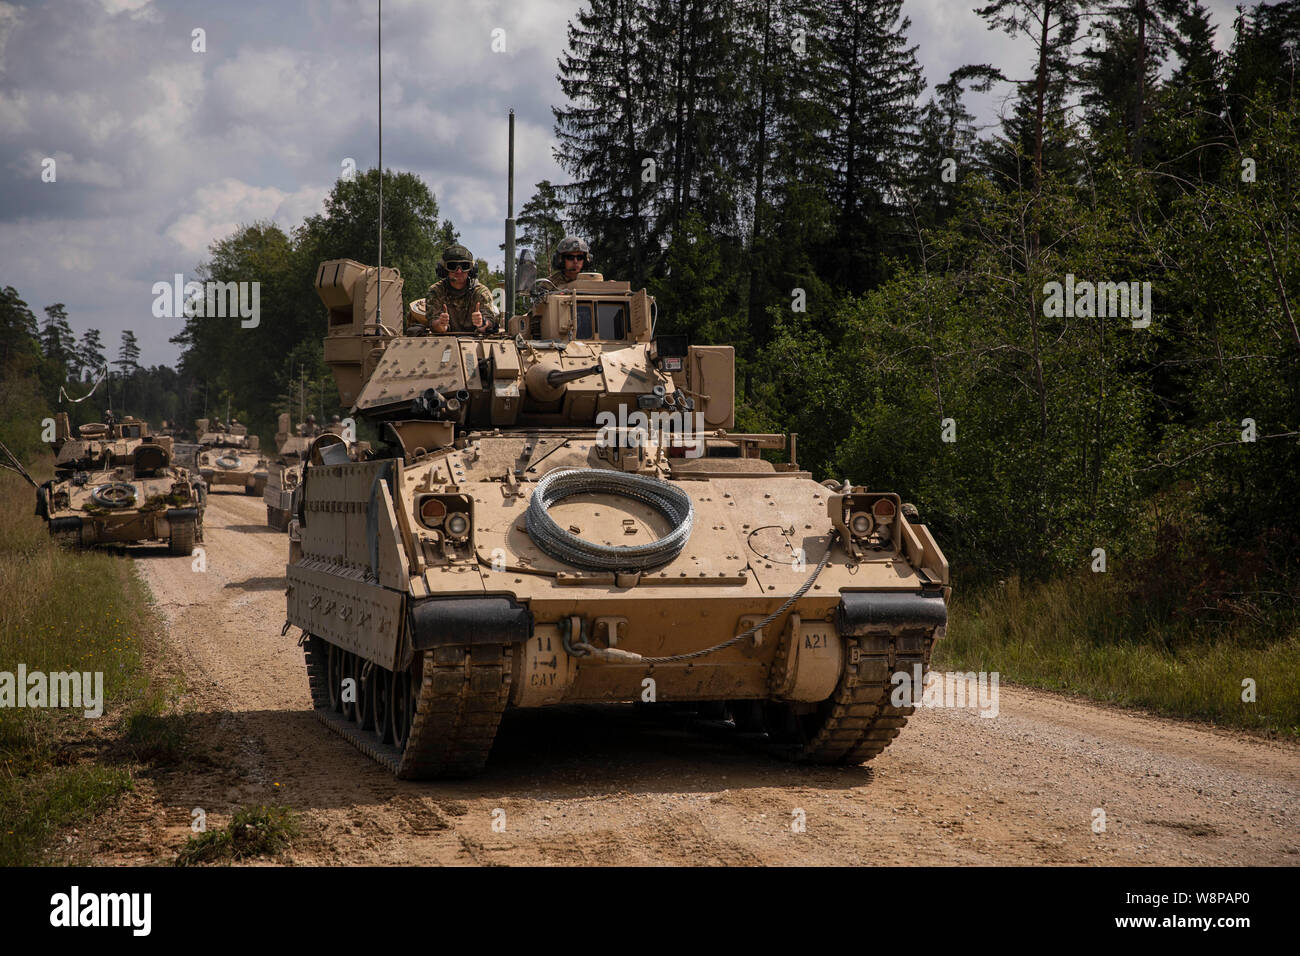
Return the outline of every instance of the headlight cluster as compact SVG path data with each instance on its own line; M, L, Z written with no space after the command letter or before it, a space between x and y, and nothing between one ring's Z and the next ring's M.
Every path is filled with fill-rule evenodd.
M418 508L419 520L424 527L442 532L450 540L457 543L463 543L469 539L472 526L472 511L470 499L463 495L427 495L419 499Z
M845 537L846 543L852 542L854 548L867 548L878 551L890 548L894 545L894 522L900 507L896 495L885 493L869 493L857 488L838 495L832 495L828 503L828 511L833 523Z

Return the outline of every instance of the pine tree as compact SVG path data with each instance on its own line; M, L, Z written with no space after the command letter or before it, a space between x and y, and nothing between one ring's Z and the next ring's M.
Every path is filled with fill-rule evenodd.
M1068 137L1064 113L1072 66L1070 49L1079 28L1079 0L996 0L975 11L989 22L989 29L1000 28L1010 36L1027 35L1035 47L1033 78L1020 84L1019 97L1012 116L1004 126L1008 149L996 150L999 170L1006 180L1017 185L1027 185L1024 179L1029 178L1036 194L1042 187L1045 170L1066 168L1069 164ZM1019 157L1027 157L1030 164L1030 177L1023 176L1019 168Z
M35 317L31 309L11 285L0 289L0 368L7 367L12 360L32 360L43 351Z
M1273 5L1261 2L1252 8L1239 8L1233 45L1229 56L1227 90L1234 125L1239 127L1249 99L1261 86L1279 105L1293 99L1300 93L1300 0L1283 0Z
M117 365L123 376L129 376L139 370L139 364L140 350L135 333L131 330L126 330L122 333L118 359L113 364Z
M884 276L883 260L895 250L902 234L903 212L893 185L905 176L906 164L915 156L918 119L916 101L925 86L914 46L906 45L910 20L902 15L902 0L836 0L817 7L809 46L821 48L810 90L819 127L819 162L828 175L826 186L836 215L833 241L823 252L827 275L835 285L858 293L877 284Z
M70 327L65 306L60 302L44 308L47 318L41 334L42 349L46 357L61 367L75 374L77 363L75 337Z
M521 230L520 245L531 249L540 269L544 270L555 247L566 232L563 219L564 203L555 186L546 179L536 184L534 195L522 207L517 222Z
M1150 164L1164 174L1157 186L1166 201L1198 183L1217 181L1222 165L1231 157L1225 147L1229 142L1222 74L1223 58L1213 44L1214 28L1206 8L1194 0L1177 17L1169 33L1169 48L1178 64L1167 82L1161 86L1150 132Z
M98 329L92 328L83 333L78 352L80 366L94 379L105 366L106 358L100 332Z
M559 60L559 81L568 105L554 108L557 161L573 178L562 187L571 225L586 238L605 271L643 285L647 274L648 250L647 234L661 182L660 169L665 157L653 155L647 144L646 114L654 100L660 70L645 42L645 17L634 0L594 0L568 24L568 48Z
M1094 141L1119 147L1134 161L1140 161L1145 148L1145 127L1150 117L1160 70L1188 0L1114 0L1102 4L1095 14L1102 18L1090 27L1088 35L1098 41L1082 49L1081 84L1084 88L1082 100Z
M737 197L744 152L743 111L736 106L751 94L735 64L747 53L739 30L743 20L732 5L701 0L651 0L645 5L646 43L662 57L664 81L651 89L647 107L649 146L659 158L664 171L651 240L653 249L664 250L679 232L686 214L692 214L709 229L735 241L742 231L738 223Z
M953 212L958 180L978 162L978 135L973 123L975 116L964 107L963 96L966 91L987 92L995 81L1006 80L1000 71L988 65L969 65L952 72L947 81L935 86L935 94L921 111L919 129L919 146L911 174L906 181L910 216L915 230L929 229L946 221Z

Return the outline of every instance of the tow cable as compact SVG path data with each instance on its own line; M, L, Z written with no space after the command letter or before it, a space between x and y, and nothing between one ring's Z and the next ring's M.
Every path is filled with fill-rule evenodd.
M703 657L739 643L760 631L782 615L811 588L829 560L839 533L834 530L826 550L813 572L797 590L775 611L745 631L723 642L708 648L681 654L659 657L651 657L615 648L600 648L586 642L585 625L580 619L576 622L571 618L568 632L561 626L563 647L571 656L586 657L611 663L668 664ZM577 640L573 640L574 630L578 630Z

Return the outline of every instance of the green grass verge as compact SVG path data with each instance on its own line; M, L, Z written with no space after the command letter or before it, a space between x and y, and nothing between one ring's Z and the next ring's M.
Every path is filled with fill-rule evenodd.
M159 712L158 691L151 691L144 667L142 637L159 626L146 589L128 558L105 552L63 551L51 541L43 521L34 516L35 491L18 477L6 471L0 473L0 659L0 671L16 673L20 663L30 672L102 672L104 716L87 719L81 710L0 708L0 865L40 864L60 828L90 818L110 805L132 785L129 769L115 764L106 751L131 727ZM159 734L148 723L136 726L136 737L125 741L139 759L165 758L178 747L173 734ZM31 469L38 477L52 469L47 459Z
M294 811L282 806L254 806L237 811L227 826L205 832L189 839L179 852L175 862L178 867L223 862L237 862L264 856L273 856L287 849L299 831L299 825Z
M934 666L940 670L997 671L1003 679L1028 686L1064 691L1161 713L1291 737L1300 737L1300 630L1282 628L1280 634L1261 627L1197 626L1196 621L1155 616L1148 605L1123 590L1123 582L1104 574L1091 574L1022 587L1016 579L977 596L956 595L946 639L937 645ZM1254 702L1243 701L1243 680L1254 680Z
M26 865L40 862L42 850L52 842L62 827L76 824L115 804L119 795L133 786L131 775L125 768L88 763L51 770L14 779L0 789L0 866Z

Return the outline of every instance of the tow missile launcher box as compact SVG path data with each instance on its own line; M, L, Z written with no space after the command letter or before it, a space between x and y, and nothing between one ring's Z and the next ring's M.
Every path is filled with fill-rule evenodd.
M645 292L589 272L562 288L531 284L532 309L493 335L429 334L421 327L402 328L401 275L334 259L319 266L315 285L327 310L325 352L343 402L377 428L383 444L357 462L338 449L324 449L303 468L287 572L287 622L300 628L315 711L326 724L402 778L470 775L484 767L505 708L645 700L717 715L785 757L816 763L861 763L884 750L913 709L892 697L891 674L923 670L947 623L948 563L917 512L892 492L814 479L797 464L796 436L734 433L734 353L729 346L702 346L655 334L656 304Z

